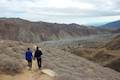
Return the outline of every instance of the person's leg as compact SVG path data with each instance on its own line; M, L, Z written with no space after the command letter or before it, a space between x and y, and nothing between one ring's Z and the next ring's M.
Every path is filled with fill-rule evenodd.
M37 63L39 69L39 59L37 57Z
M30 70L32 67L32 60L28 60L28 65Z
M38 59L37 60L39 70L41 67L41 58L40 58Z
M42 65L41 67L42 64L42 61L40 57L40 62L39 66L41 69Z
M30 68L32 68L32 60L30 60Z
M28 64L27 65L29 68L29 60L27 60Z

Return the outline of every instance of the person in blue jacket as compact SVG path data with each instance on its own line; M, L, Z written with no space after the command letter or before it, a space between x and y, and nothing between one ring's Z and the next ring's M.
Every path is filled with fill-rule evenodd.
M31 52L30 48L28 48L25 54L25 57L28 63L28 66L31 71L32 65L32 57L33 59L32 50Z

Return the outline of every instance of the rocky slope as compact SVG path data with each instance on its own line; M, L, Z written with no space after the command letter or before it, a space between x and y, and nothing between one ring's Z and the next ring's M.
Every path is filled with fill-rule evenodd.
M119 35L115 37L110 41L106 44L105 45L106 48L112 50L120 50L120 35Z
M42 44L37 44L39 46L42 48L43 54L42 58L43 62L43 69L45 68L50 69L56 73L58 75L52 79L55 80L119 80L120 78L120 73L117 72L111 69L103 67L97 64L93 63L92 62L85 59L69 53L69 52L62 50L58 48L53 47L49 47ZM20 74L25 69L26 65L24 59L24 54L23 54L28 47L30 47L34 52L34 47L36 44L28 44L21 42L0 40L0 49L2 53L0 53L0 68L3 67L4 71L4 73L11 74L11 71L16 74L17 73L12 71L15 70L20 70ZM21 66L17 64L25 65L24 68L15 67L17 66ZM3 54L7 56L8 56L8 58L4 58ZM7 65L3 60L2 62L3 58L7 63ZM16 66L15 64L11 61L17 62L16 63ZM1 75L3 74L3 70L0 74ZM40 80L42 79L38 79L36 80ZM11 75L12 76L14 77L15 76ZM15 80L14 79L10 79L13 80ZM6 65L1 65L4 64ZM2 70L1 68L0 71ZM9 57L10 59L8 59ZM8 60L12 60L10 61ZM10 73L8 73L9 71ZM40 74L39 76L41 76ZM0 78L2 78L1 76ZM18 63L19 62L21 63Z
M37 42L49 40L56 40L66 38L73 38L82 36L95 34L106 33L106 30L93 28L84 26L83 25L73 24L59 24L55 23L39 22L32 22L25 20L17 18L0 18L0 39L14 40L28 42Z
M58 47L65 51L67 51L78 56L85 58L91 61L106 67L108 67L115 70L120 72L120 46L119 47L120 43L120 35L118 34L112 34L108 35L91 36L82 38L82 37L76 40L72 40L66 41L56 42L56 45L60 46ZM54 44L52 43L48 42L50 43L48 44ZM46 43L45 43L45 44L49 45ZM60 45L57 44L59 43Z

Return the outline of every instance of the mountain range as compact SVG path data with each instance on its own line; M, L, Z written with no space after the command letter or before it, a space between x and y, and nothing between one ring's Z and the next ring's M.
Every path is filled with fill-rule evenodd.
M76 23L68 24L63 24L53 23L41 22L43 21L37 22L33 22L25 20L18 18L0 18L0 39L14 40L28 42L37 42L51 40L57 40L65 38L74 38L83 36L87 36L91 35L96 34L106 33L106 30L100 29L98 29L94 27L90 27L82 25L74 24Z
M110 22L104 25L100 26L100 27L108 29L120 29L120 20L115 21L111 22Z

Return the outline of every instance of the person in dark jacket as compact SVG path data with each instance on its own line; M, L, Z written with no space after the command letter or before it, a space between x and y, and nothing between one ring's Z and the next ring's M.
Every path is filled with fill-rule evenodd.
M28 63L28 66L31 71L32 65L32 57L33 59L32 50L31 52L30 48L28 48L25 54L25 57Z
M42 51L38 49L40 48L38 47L37 47L34 55L34 59L37 59L38 68L41 69L42 65L41 67L42 60L41 59Z

